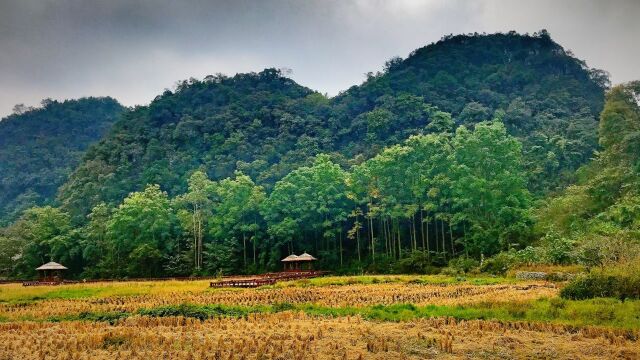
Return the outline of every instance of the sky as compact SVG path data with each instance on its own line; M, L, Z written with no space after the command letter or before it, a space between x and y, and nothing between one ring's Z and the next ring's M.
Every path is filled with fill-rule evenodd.
M172 89L178 80L218 73L233 75L239 72L259 71L268 67L292 69L290 77L302 85L332 96L363 81L367 72L381 70L385 61L394 56L406 57L412 50L436 41L448 34L515 31L526 33L547 29L554 40L594 67L610 72L613 84L640 79L640 39L640 0L541 0L529 1L497 0L475 1L359 0L313 1L291 0L220 1L120 0L0 0L0 118L10 114L15 104L37 105L44 97L60 100L89 96L111 96L128 106L147 104L165 89Z

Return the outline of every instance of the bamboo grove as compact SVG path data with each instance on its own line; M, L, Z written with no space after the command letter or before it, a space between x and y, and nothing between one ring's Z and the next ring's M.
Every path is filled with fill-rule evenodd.
M7 250L22 254L10 264L13 275L31 276L35 264L52 259L66 263L75 275L99 277L153 276L256 272L277 269L282 255L306 251L318 254L323 268L349 271L385 269L408 259L439 265L457 256L481 258L526 243L530 204L519 141L508 134L500 119L477 124L473 129L461 126L455 130L449 113L438 112L423 134L414 135L403 143L385 148L377 156L365 161L354 159L348 170L333 162L329 155L319 154L310 165L296 169L277 182L269 194L248 176L238 172L231 178L215 181L209 179L204 169L194 171L188 179L188 192L171 198L158 185L148 184L144 190L131 193L115 208L102 203L92 209L85 226L75 226L70 216L61 209L50 207L32 208L4 233Z

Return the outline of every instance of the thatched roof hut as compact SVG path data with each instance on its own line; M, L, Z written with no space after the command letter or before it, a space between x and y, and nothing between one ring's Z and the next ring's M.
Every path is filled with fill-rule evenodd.
M313 261L317 260L316 258L309 254L305 252L303 254L297 257L297 261Z
M53 262L49 262L35 269L39 271L44 270L65 270L69 269L59 263Z
M297 255L293 254L290 255L281 260L283 262L290 262L297 261L298 257Z
M281 260L284 264L284 271L289 271L312 270L311 262L317 260L316 258L306 252L299 256L292 254L288 256ZM301 264L306 264L302 267Z
M67 270L67 267L55 262L49 262L35 269L40 273L40 277L42 281L53 282L62 282L63 278L62 271Z

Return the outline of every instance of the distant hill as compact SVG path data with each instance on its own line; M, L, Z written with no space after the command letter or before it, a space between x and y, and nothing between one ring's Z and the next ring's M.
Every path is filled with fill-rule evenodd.
M26 111L8 116L0 121L0 224L7 223L17 217L24 209L37 205L49 204L54 200L57 190L67 179L72 170L78 165L87 147L104 136L124 108L116 101L108 98L86 98L61 102L49 100L43 101L43 107Z
M140 190L148 183L156 183L173 195L184 192L188 175L195 169L203 169L214 179L225 178L239 169L269 189L278 180L297 167L308 163L319 152L327 153L343 165L359 162L374 155L386 145L398 143L412 134L422 132L431 121L435 108L451 113L456 123L469 125L496 117L501 118L511 133L523 141L532 192L543 195L571 181L575 169L587 161L597 147L597 117L603 106L606 78L601 72L592 70L557 44L544 31L533 35L505 34L448 36L438 42L416 50L405 59L390 59L382 73L371 74L363 84L353 87L333 98L327 98L284 77L275 69L229 77L219 75L182 82L175 91L168 91L158 97L148 106L142 106L124 114L107 137L91 148L59 193L60 203L76 217L83 217L98 202L117 204L131 191Z

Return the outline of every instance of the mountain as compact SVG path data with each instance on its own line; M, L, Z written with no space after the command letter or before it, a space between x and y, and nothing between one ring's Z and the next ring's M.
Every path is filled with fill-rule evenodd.
M44 100L40 109L24 109L3 119L0 123L0 224L13 220L25 209L33 206L53 203L58 189L67 179L72 170L79 164L86 149L93 143L104 136L124 109L115 99L107 98L86 98L61 102L50 100Z
M510 132L523 142L531 191L540 195L554 191L570 182L576 169L590 159L597 146L598 115L602 108L608 78L600 71L592 70L552 40L546 30L532 35L506 34L448 36L439 41L412 52L406 59L395 58L386 62L384 71L369 75L363 84L353 87L331 99L297 84L274 69L231 77L220 75L184 81L173 91L166 91L147 106L142 106L124 114L107 137L89 149L84 159L61 189L59 199L64 208L76 217L83 217L99 202L118 203L131 191L141 190L146 184L157 183L172 196L184 192L188 175L196 169L204 169L212 179L226 178L239 169L269 190L275 182L299 166L310 163L313 156L321 152L330 154L334 160L343 165L357 163L373 156L385 146L399 143L411 135L423 132L438 110L450 112L457 125L470 125L494 118L501 118Z
M575 170L590 159L597 146L598 117L604 102L604 89L609 85L605 72L591 69L552 40L545 30L531 36L512 33L507 34L447 36L438 42L416 50L405 59L394 58L387 62L383 73L371 74L364 84L353 87L333 100L335 111L349 130L343 138L343 145L353 154L379 150L365 141L365 127L372 111L380 110L387 114L386 127L377 130L377 135L386 145L395 143L424 128L424 120L412 115L412 108L421 100L453 115L457 125L471 124L497 117L501 118L511 133L523 142L527 167L531 175L530 186L532 191L542 194L569 183Z

